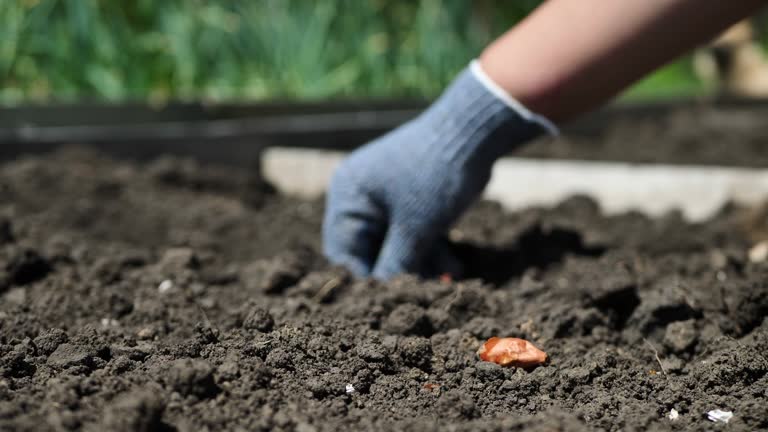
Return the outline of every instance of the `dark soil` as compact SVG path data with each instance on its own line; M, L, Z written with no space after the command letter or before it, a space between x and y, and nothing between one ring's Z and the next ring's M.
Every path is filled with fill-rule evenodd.
M649 109L637 112L617 109L592 114L564 128L563 135L557 139L543 139L516 152L514 156L544 158L615 161L634 163L654 163L732 166L765 168L768 164L768 110L765 104L746 106L702 103L698 106L689 106L673 109Z
M351 278L344 270L329 266L318 252L322 201L303 201L276 194L269 186L243 172L200 166L188 161L163 159L144 165L113 161L83 150L69 150L46 156L18 160L0 167L0 430L110 430L114 431L281 430L311 431L364 430L711 430L723 428L733 431L768 430L768 263L750 263L746 251L765 233L764 218L732 207L707 224L688 224L677 213L655 220L636 213L605 217L591 200L577 196L556 207L509 214L490 202L477 205L451 234L472 278L459 281L421 281L405 276L385 284ZM500 336L526 337L549 354L550 364L528 371L479 362L474 352L487 337ZM708 422L706 412L716 409L734 411L728 426ZM681 416L673 421L667 417L674 407Z

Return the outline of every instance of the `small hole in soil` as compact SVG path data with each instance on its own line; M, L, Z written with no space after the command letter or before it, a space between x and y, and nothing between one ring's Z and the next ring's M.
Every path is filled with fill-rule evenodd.
M554 264L561 262L566 255L601 256L605 248L584 246L580 232L559 228L544 229L539 225L535 225L521 234L515 243L504 247L494 247L480 246L469 243L454 243L454 252L464 265L464 278L478 278L495 285L501 285L514 277L521 275L529 268L545 269Z
M636 308L640 305L641 301L634 286L629 286L625 288L611 293L595 301L595 305L598 309L610 311L613 324L615 325L616 329L623 329L626 323Z

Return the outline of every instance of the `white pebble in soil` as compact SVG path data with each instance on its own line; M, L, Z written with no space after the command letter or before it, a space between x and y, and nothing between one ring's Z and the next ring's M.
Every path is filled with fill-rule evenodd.
M733 412L729 411L725 411L718 409L708 411L707 415L708 419L713 422L718 422L727 423L731 420L733 416Z
M758 263L768 260L768 242L762 241L756 244L751 248L749 249L748 254L749 260L754 263Z
M100 321L102 327L115 327L119 325L119 323L117 320L110 318L102 318Z
M158 292L162 294L167 292L171 290L174 286L174 283L170 280L166 279L159 284L158 288Z

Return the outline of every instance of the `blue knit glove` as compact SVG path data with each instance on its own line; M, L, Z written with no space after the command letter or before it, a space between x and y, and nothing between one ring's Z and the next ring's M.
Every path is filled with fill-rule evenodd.
M514 148L548 130L556 131L555 127L544 118L532 113L511 98L485 75L475 61L460 74L435 103L415 119L353 152L335 172L328 191L323 229L324 252L331 262L345 266L357 275L386 279L399 273L415 273L426 277L445 270L440 268L447 255L442 240L451 226L480 195L490 179L492 165L500 157Z

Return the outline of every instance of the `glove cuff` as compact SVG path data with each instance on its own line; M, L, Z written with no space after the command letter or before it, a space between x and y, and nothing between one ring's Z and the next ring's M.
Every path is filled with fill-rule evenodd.
M508 95L485 74L476 60L466 67L444 92L420 118L421 123L432 133L433 144L440 147L439 153L461 166L473 167L479 164L484 168L489 168L495 160L522 144L545 133L557 134L557 128L548 120L542 116L532 112Z
M511 96L488 76L482 68L479 61L476 59L469 64L469 69L477 81L478 81L491 93L504 103L511 109L525 119L532 122L537 123L548 133L553 136L559 136L559 129L555 124L545 117L531 111L518 101Z

